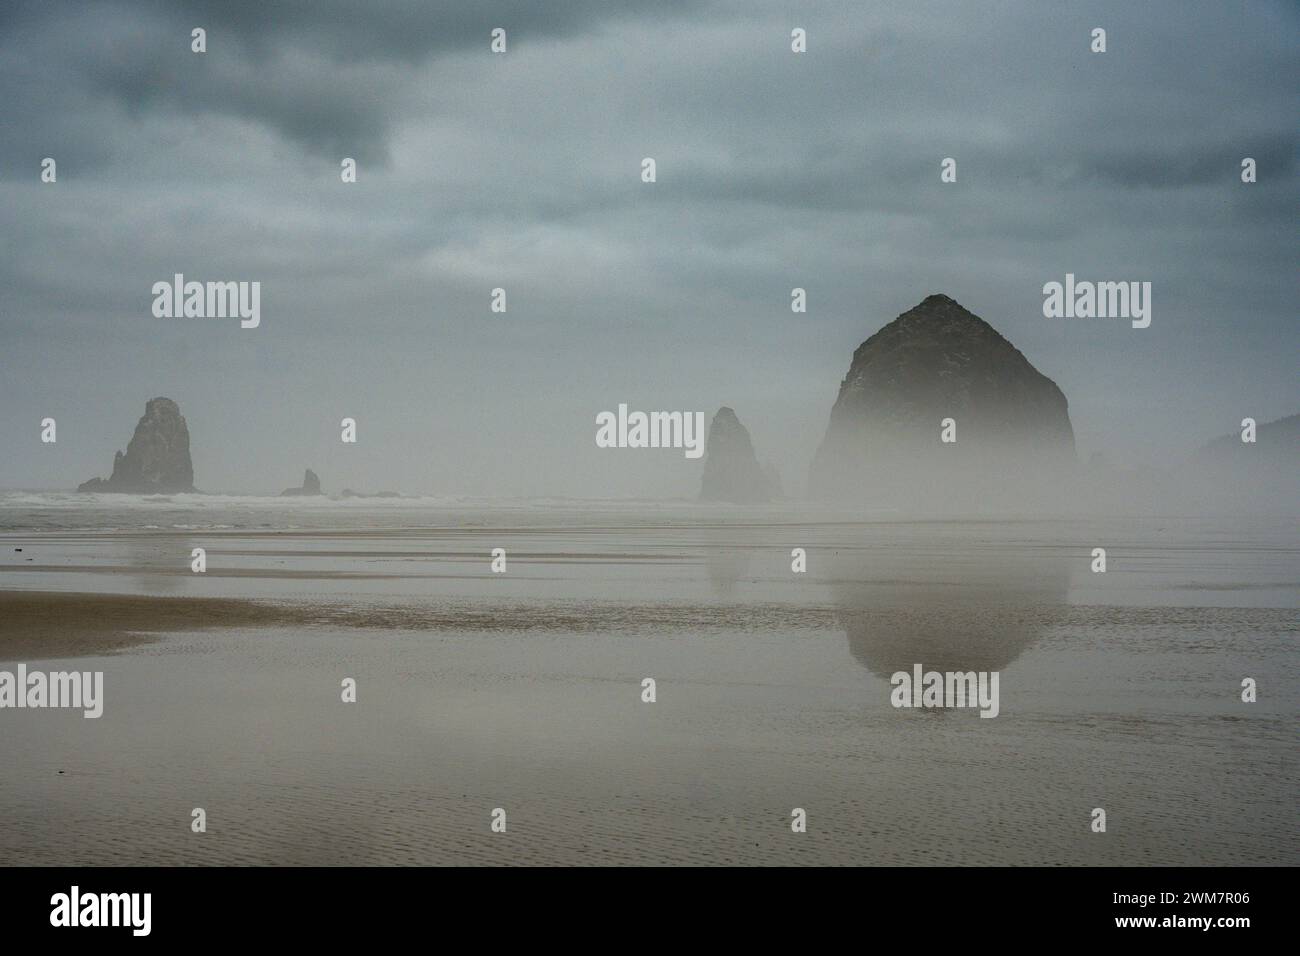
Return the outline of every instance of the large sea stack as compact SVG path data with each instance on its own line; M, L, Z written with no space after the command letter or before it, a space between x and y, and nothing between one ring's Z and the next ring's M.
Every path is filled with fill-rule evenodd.
M842 381L826 433L813 462L809 483L813 496L924 510L981 510L986 505L1033 505L1052 500L1076 459L1067 401L1060 389L990 325L945 295L932 295L869 337L854 353L848 374Z
M765 470L757 460L749 432L739 420L732 408L723 406L714 416L707 435L705 464L700 500L740 503L753 503L767 501L779 493L771 469Z
M169 398L159 397L148 401L125 453L118 451L115 455L112 473L108 479L94 478L81 484L78 491L145 494L193 492L193 469L190 454L190 439L185 418L180 414L178 404Z

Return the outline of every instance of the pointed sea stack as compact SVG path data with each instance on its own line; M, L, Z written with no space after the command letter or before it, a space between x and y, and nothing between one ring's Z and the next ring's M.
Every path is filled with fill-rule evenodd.
M723 406L714 416L707 435L705 465L700 498L707 501L721 501L737 503L755 503L769 500L777 493L770 470L766 473L757 460L749 433L731 408Z
M1051 498L1076 460L1067 400L1055 383L1036 370L1026 357L992 327L946 295L932 295L869 337L855 352L809 475L812 496L892 505L979 508L981 504L1001 501L1010 504ZM945 419L953 420L948 432L956 441L943 442Z
M181 416L176 401L160 396L147 402L144 416L139 421L125 454L120 451L116 453L110 479L94 478L81 484L78 491L147 494L194 492L190 440L185 418Z

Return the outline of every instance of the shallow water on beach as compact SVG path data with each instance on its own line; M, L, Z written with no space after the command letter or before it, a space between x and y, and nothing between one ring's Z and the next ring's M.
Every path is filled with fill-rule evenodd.
M105 671L105 716L92 721L70 711L0 710L0 863L611 863L1244 864L1300 862L1295 829L1299 563L1294 521L1184 519L902 522L879 516L672 506L418 504L274 509L239 503L176 522L136 501L111 513L0 505L0 590L40 592L90 621L84 658L25 661L30 668ZM108 655L94 644L95 593L241 599L312 609L310 624L220 627L200 619ZM919 663L927 669L1000 671L1000 715L893 708L889 675ZM1240 701L1242 677L1258 680L1259 702ZM1092 548L1108 548L1107 573L1091 573ZM1106 808L1107 833L1089 832L1092 808ZM791 549L807 549L807 574L791 573ZM357 679L357 703L340 702L342 678ZM190 832L192 808L206 809L208 833ZM791 833L792 808L807 809L807 833ZM192 548L207 550L207 573L190 572ZM507 549L507 573L491 573L491 550ZM491 811L507 810L507 832L490 831ZM656 679L657 701L641 702L645 677Z

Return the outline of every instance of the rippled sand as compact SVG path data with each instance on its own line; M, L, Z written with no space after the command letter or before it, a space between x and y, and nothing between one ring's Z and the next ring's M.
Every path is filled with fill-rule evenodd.
M0 660L105 671L105 717L89 721L74 712L0 710L0 863L624 863L1293 864L1300 861L1295 826L1299 562L1292 528L1184 521L1093 523L848 522L725 516L709 522L640 515L584 522L265 532L248 529L16 532L0 536ZM1001 716L892 709L888 674L917 662L933 668L1001 670ZM1111 550L1107 574L1090 573L1090 549L1099 541ZM808 574L790 573L790 548L808 548ZM1240 702L1241 677L1259 680L1259 703ZM189 572L190 548L207 548L209 572ZM508 573L490 573L491 548L508 548ZM1106 807L1108 833L1089 832L1089 812ZM208 833L190 833L191 808L207 810ZM791 808L807 809L808 833L790 832ZM358 680L358 703L340 702L342 678ZM641 703L642 678L656 678L658 702ZM507 833L490 832L494 807L507 810Z

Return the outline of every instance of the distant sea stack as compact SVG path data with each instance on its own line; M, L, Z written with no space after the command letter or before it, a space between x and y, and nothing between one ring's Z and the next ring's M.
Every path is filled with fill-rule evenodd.
M322 494L319 478L311 469L306 469L303 482L300 487L285 489L280 496L318 496Z
M733 409L723 406L715 415L710 425L706 446L705 465L700 500L742 503L752 503L768 501L779 494L773 470L761 467L756 457L749 432L740 422Z
M1196 456L1198 464L1214 467L1234 465L1255 468L1277 467L1289 470L1300 465L1300 413L1255 426L1253 442L1243 440L1244 426L1201 447Z
M78 491L144 494L194 492L190 440L185 418L181 415L177 403L169 398L159 397L147 401L144 415L138 422L125 454L119 450L115 455L112 473L108 479L94 478L81 484Z
M1300 498L1300 414L1254 425L1253 431L1244 423L1233 432L1208 443L1195 454L1189 471L1190 483L1199 486L1209 506L1228 510L1256 510L1294 514ZM1254 441L1242 440L1252 436Z
M809 476L813 497L856 500L871 503L973 508L999 500L1010 504L1052 497L1061 479L1075 463L1074 441L1067 400L1059 388L990 325L947 296L935 294L889 323L856 348ZM953 420L946 432L956 441L944 442L944 422Z

